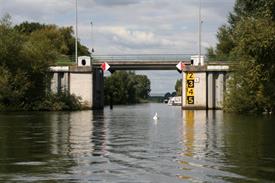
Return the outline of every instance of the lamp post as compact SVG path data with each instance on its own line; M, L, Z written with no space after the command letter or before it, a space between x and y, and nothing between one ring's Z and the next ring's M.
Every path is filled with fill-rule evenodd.
M199 55L198 53L199 57L199 65L201 65L201 31L202 27L201 29L202 24L201 15L201 0L199 0L199 31L198 29L199 33Z
M90 22L91 26L91 55L94 51L93 44L93 22L92 21Z
M78 11L77 13L78 5L77 0L75 0L75 61L77 64L78 58Z

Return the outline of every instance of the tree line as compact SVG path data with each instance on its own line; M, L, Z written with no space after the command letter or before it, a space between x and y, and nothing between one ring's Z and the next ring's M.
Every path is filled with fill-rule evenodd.
M147 76L143 75L136 75L134 72L130 71L128 72L124 71L116 71L109 77L105 77L104 80L104 94L105 98L104 99L106 105L109 104L130 104L142 102L147 100L149 96L151 90L150 87L150 81Z
M56 95L46 90L48 84L50 83L49 66L55 64L58 57L61 55L73 54L74 46L74 40L72 27L58 27L55 25L47 25L36 23L31 23L25 22L19 25L13 26L10 15L5 15L0 20L0 110L64 110L79 109L81 105L80 106L79 98L65 93ZM80 45L79 50L80 54L89 54L88 49L84 46Z
M238 112L270 112L274 111L275 105L275 23L275 0L236 0L233 11L229 15L227 23L221 26L218 31L217 36L218 42L215 48L208 48L208 55L211 60L227 60L234 61L236 66L232 69L235 71L231 74L225 99L224 106L227 111Z

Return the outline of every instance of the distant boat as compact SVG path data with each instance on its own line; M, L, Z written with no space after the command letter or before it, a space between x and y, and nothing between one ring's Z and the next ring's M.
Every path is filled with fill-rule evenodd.
M176 96L178 97L171 97L168 102L168 105L173 106L181 106L182 103L181 100L182 97L180 96Z

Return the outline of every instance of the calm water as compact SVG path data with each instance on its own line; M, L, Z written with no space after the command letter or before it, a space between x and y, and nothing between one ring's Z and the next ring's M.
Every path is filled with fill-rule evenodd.
M275 119L270 117L241 116L225 114L220 111L181 111L179 107L173 107L162 104L143 104L131 106L120 106L111 111L107 108L103 111L64 112L56 113L0 113L0 181L5 182L119 182L124 183L141 182L145 183L154 182L172 183L177 182L275 182ZM156 123L152 118L157 111L160 118Z

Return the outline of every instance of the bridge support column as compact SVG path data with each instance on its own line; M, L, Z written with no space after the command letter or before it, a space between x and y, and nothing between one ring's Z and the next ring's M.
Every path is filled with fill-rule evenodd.
M103 109L104 107L104 78L102 69L98 68L94 68L96 69L93 69L93 92L92 97L93 95L92 101L93 101L92 105L92 109Z
M56 72L52 74L51 87L50 87L52 92L55 93L64 92L69 91L69 80L68 82L69 77L69 73L67 72Z
M207 78L208 79L207 84L207 97L208 95L207 102L208 106L206 107L209 109L213 109L215 105L214 104L215 93L213 92L215 91L214 86L215 86L214 84L213 73L211 72L209 72Z

